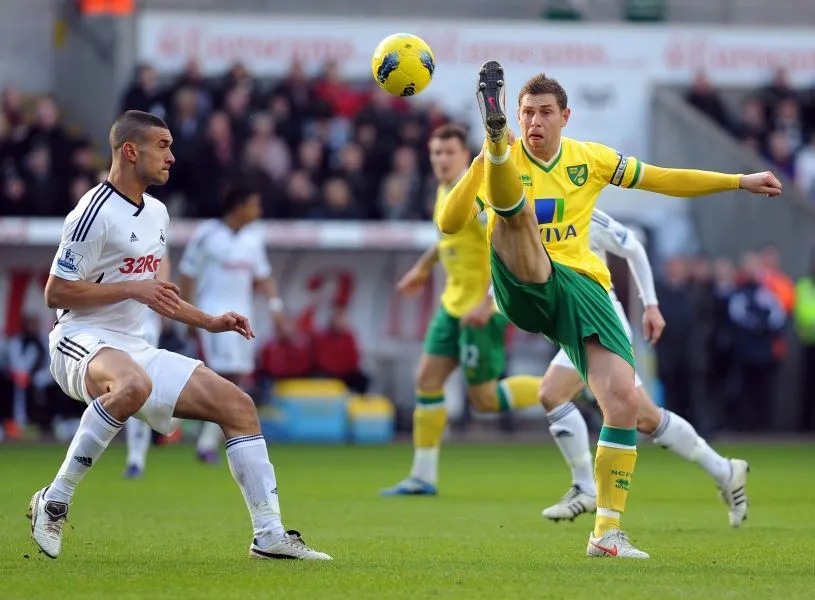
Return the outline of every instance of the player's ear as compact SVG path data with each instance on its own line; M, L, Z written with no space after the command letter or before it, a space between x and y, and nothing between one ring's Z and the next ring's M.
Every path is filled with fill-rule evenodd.
M570 108L566 107L562 112L562 127L565 127L568 122L571 113Z
M135 162L137 157L137 151L134 143L130 142L125 142L122 147L121 152L124 159L130 162Z

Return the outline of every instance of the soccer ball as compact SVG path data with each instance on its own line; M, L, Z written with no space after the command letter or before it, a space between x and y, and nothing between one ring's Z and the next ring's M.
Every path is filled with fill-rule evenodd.
M399 33L388 36L380 42L374 52L372 59L372 72L375 79L380 86L389 93L396 96L412 96L419 93L428 86L433 76L435 68L435 61L432 51L427 43L416 35L405 33Z

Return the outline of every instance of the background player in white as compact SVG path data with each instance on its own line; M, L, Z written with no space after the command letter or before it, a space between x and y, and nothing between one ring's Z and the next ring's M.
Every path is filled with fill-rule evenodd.
M52 559L60 555L63 526L76 488L129 417L137 415L159 432L169 433L173 417L217 422L225 433L229 467L245 499L255 532L248 553L257 558L331 559L328 555L308 549L297 532L284 530L281 520L276 479L253 402L244 392L197 361L150 346L143 337L147 307L184 324L216 332L236 332L250 340L254 335L247 319L234 311L213 316L180 299L176 285L155 277L165 253L169 218L164 204L144 193L148 186L165 184L174 158L171 151L172 137L164 121L146 112L128 111L115 120L109 135L113 163L108 180L89 191L66 218L60 243L44 293L48 308L58 309L58 321L50 335L53 376L67 394L89 405L54 481L34 494L29 505L32 537L42 551Z
M239 313L252 316L256 290L266 298L277 331L282 331L284 326L283 303L279 295L268 259L262 228L252 224L262 216L262 204L260 194L250 187L235 185L226 190L222 199L222 218L207 220L199 227L186 247L179 265L181 297L214 315L231 306ZM196 332L200 340L201 357L209 368L240 387L255 368L255 348L235 333L219 335L201 331ZM205 421L197 445L197 453L200 459L209 462L217 462L217 451L222 436L219 426Z
M550 423L550 431L572 472L573 485L559 502L543 511L543 516L552 520L573 519L583 513L596 511L596 488L587 427L583 416L571 400L585 385L564 351L560 350L553 359L541 383L539 395ZM648 435L654 442L671 450L684 459L696 462L713 477L729 510L731 526L738 527L747 515L746 481L748 466L744 460L724 458L711 448L697 433L693 426L679 415L656 406L643 385L639 375L635 374L638 397L637 430ZM594 209L590 227L590 248L605 261L607 252L625 258L633 275L645 308L643 316L643 334L652 345L657 342L665 326L665 322L659 310L651 268L644 248L633 232L600 210ZM631 327L621 303L612 289L610 293L623 326L631 339Z

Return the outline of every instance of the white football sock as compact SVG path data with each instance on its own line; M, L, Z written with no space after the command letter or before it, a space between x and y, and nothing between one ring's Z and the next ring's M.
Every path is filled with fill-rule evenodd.
M670 411L662 409L662 418L658 427L651 435L654 442L673 451L684 459L697 463L706 471L721 485L726 484L731 475L731 469L730 462L715 451L698 435L694 427L680 416Z
M210 452L216 452L223 438L222 431L218 424L210 422L202 422L202 428L197 441L197 453Z
M431 484L436 485L438 481L438 467L440 447L428 448L420 448L416 447L414 451L414 460L410 476Z
M274 468L269 459L265 440L261 434L235 437L226 441L226 452L230 470L242 492L249 511L253 527L254 536L259 547L266 548L282 538L285 532L281 520L277 485Z
M146 423L132 416L125 424L125 428L127 447L127 455L126 466L134 465L141 470L145 469L147 455L151 441L151 427Z
M572 472L573 485L577 485L585 493L593 496L597 495L594 473L594 463L589 445L588 428L582 415L575 405L570 401L558 407L547 414L550 425L549 430Z
M66 457L53 482L45 495L47 500L70 503L77 485L101 456L106 448L120 430L123 424L112 417L107 412L97 399L87 407L81 418L79 427L68 449Z

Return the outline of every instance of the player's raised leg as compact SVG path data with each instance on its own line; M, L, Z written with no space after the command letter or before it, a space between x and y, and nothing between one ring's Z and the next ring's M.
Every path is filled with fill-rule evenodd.
M381 490L380 494L384 496L411 495L435 495L437 491L439 455L442 438L447 421L443 387L448 378L458 365L457 352L454 339L453 350L444 355L445 340L447 336L443 339L434 323L429 330L426 347L439 349L442 354L423 353L420 360L416 378L416 406L414 410L413 431L414 457L410 475L392 487Z
M486 131L485 174L488 201L500 216L508 217L520 211L524 203L523 188L516 169L510 158L505 100L506 94L503 68L497 61L488 61L480 68L476 95Z
M589 556L610 556L628 558L648 558L647 554L633 547L620 526L620 518L624 511L636 461L636 435L637 395L634 385L635 376L633 366L624 358L605 347L594 337L585 341L588 377L588 382L603 412L604 424L601 430L595 461L595 477L597 488L597 511L594 530L589 539L587 550Z
M265 440L261 434L259 421L255 406L251 398L236 386L204 366L199 366L189 378L175 405L174 417L219 423L226 439L226 451L230 470L242 493L249 511L253 527L253 539L250 545L250 556L261 559L304 559L331 560L328 555L314 550L305 545L299 532L292 530L286 531L282 523L275 470L269 459Z
M747 518L748 502L746 492L746 484L749 467L746 461L739 459L727 459L711 448L690 423L675 413L657 407L644 387L640 386L638 390L638 430L651 436L654 442L670 450L686 460L698 463L715 481L721 493L722 500L728 505L730 526L737 527Z
M560 350L550 365L541 383L539 393L540 402L547 411L547 418L550 424L549 431L570 468L572 477L572 485L565 495L555 504L541 511L544 517L557 522L565 519L572 520L582 514L595 512L597 505L597 493L592 455L590 451L588 429L583 416L571 400L584 387L584 382L569 361L564 352Z
M151 442L152 430L148 424L136 418L132 417L125 423L126 442L127 450L126 469L124 473L124 477L130 479L142 477L146 464L146 460Z
M28 516L32 519L31 529L33 539L44 553L51 558L57 558L61 550L62 530L76 487L99 459L109 444L120 430L126 420L141 408L151 393L152 384L146 372L125 353L111 348L103 348L89 361L85 377L86 397L92 400L83 414L79 427L69 447L64 461L52 483L36 493L31 499Z

